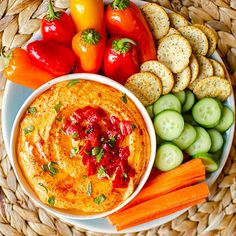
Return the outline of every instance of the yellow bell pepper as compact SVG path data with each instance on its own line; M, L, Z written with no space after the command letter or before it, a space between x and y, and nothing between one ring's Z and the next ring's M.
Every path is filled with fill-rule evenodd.
M99 31L104 28L104 7L103 0L70 0L70 7L71 15L75 24L76 28L78 32L81 31L91 28L95 29Z

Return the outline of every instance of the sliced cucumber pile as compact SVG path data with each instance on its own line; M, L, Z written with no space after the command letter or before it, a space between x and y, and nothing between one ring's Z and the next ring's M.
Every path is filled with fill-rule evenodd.
M218 166L217 162L220 158L223 150L224 141L222 133L228 130L234 122L234 115L231 109L221 103L218 99L212 98L205 98L195 101L195 96L191 91L188 90L162 96L152 105L146 108L148 111L151 117L153 117L154 126L157 136L157 144L158 148L156 158L155 167L163 171L167 171L175 168L183 162L183 152L193 158L201 158L205 166L208 173L217 170Z

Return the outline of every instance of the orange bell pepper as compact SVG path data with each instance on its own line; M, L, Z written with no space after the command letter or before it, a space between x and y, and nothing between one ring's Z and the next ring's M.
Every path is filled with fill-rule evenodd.
M82 31L86 29L93 28L99 31L104 27L104 7L103 0L70 0L70 9L71 15L76 27L77 31Z
M4 69L4 77L9 80L10 80L15 83L34 89L36 89L45 83L49 81L54 78L54 76L47 72L42 70L35 65L30 59L27 54L26 51L20 48L15 48L12 52L8 66Z
M77 56L78 58L76 68L74 72L82 72L97 73L99 70L101 66L106 45L106 35L97 31L94 29L87 29L78 33L73 37L72 44L72 48L74 52Z

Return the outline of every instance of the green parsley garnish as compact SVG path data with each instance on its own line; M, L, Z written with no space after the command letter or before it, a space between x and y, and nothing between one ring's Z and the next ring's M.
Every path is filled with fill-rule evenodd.
M49 164L48 162L48 168L51 176L55 176L58 172L58 170L59 169L55 168L56 167L54 166L58 164L54 162L50 162Z
M94 203L96 204L100 204L106 200L106 198L104 194L99 195L98 197L94 198Z
M78 79L74 79L76 80L70 80L72 81L68 82L67 87L70 87L80 82Z
M134 130L136 127L136 125L135 124L131 124L131 128Z
M101 149L100 147L96 147L94 149L93 147L91 154L93 155L91 156L96 156L99 152Z
M92 184L89 180L87 187L87 195L90 196L91 196L92 192Z
M101 160L101 159L104 155L104 151L105 150L101 149L100 150L96 156L96 162L98 162L98 164Z
M116 137L112 137L108 140L108 144L112 147L114 147L116 141Z
M40 182L39 184L38 182L38 185L44 188L47 193L48 193L48 190L44 184Z
M84 180L88 177L85 175L83 175L82 178Z
M54 108L58 114L59 110L60 111L62 104L61 102L57 104L54 106Z
M126 180L128 177L127 173L124 173L123 175Z
M122 101L126 104L127 104L127 95L124 93L121 98Z
M98 168L98 178L102 178L106 177L109 178L109 176L106 172L104 167L103 166L100 166L99 170Z
M75 131L72 135L72 138L76 138L75 139L79 137L79 134L76 132Z
M24 131L24 133L25 135L30 133L34 131L35 127L32 125L29 126L23 129Z
M71 158L77 155L79 151L79 149L75 147L72 147L70 155L70 159Z
M48 164L44 164L42 167L43 171L49 171L49 173L51 176L55 176L58 172L58 170L59 169L55 168L55 164L56 165L58 164L54 162L49 162Z
M56 197L53 196L49 197L48 202L52 207L55 203L55 198Z
M30 114L34 114L33 115L37 113L37 111L36 107L29 107L28 109L28 113Z

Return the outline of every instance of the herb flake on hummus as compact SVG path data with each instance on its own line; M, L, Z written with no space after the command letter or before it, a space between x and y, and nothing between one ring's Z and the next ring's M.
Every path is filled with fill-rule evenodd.
M99 195L98 197L94 198L94 203L99 205L100 204L106 200L106 198L104 194Z

